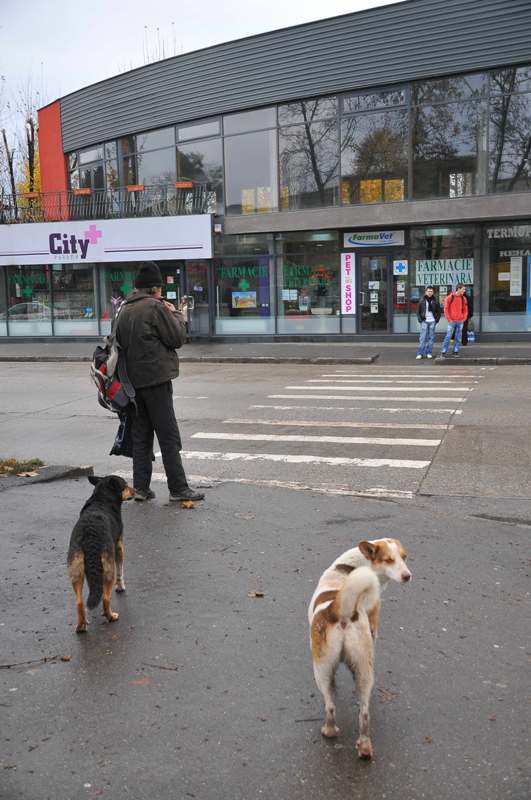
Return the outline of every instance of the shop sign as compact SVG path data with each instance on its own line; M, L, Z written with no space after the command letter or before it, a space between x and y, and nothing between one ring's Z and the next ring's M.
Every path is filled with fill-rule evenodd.
M487 229L487 235L489 239L523 238L531 238L531 225L512 225L514 226L500 227Z
M0 226L0 265L17 265L54 263L113 262L151 260L198 259L212 257L211 215L190 215L171 217L86 221L71 221L67 220L51 223L32 223Z
M344 234L344 247L363 247L400 246L404 245L404 230L397 230L395 231L366 231L347 233Z
M355 315L356 311L355 294L355 255L351 253L341 253L341 311L343 315Z
M393 276L405 275L409 274L408 273L408 261L404 259L399 260L393 260Z
M474 278L474 258L462 258L460 259L441 259L419 260L415 261L416 271L416 285L420 286L433 285L450 285L454 286L458 283L469 285L473 284Z

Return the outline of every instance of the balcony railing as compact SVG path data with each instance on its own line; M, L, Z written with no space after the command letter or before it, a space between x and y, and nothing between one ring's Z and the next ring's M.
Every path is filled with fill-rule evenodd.
M83 189L44 193L38 192L28 192L16 195L0 194L0 224L47 222L66 220L75 220L170 216L196 214L216 213L216 193L211 185L189 181L180 181L173 184L154 186L137 185L118 189L95 190Z

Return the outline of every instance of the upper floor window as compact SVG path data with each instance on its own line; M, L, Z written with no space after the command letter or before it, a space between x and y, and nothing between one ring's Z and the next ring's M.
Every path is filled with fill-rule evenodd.
M343 114L363 111L367 111L397 107L405 105L406 101L406 92L404 88L398 88L400 89L386 90L366 93L362 92L350 95L346 95L342 99Z
M242 133L260 130L268 128L276 127L276 111L275 107L270 107L257 110L224 116L223 121L224 131L225 135Z
M177 137L179 142L208 137L217 136L220 134L220 124L219 120L212 120L204 122L180 125L177 130Z
M412 86L412 101L413 105L425 104L445 103L456 101L476 100L484 96L486 88L486 75L482 73L457 76L414 82Z
M278 107L278 122L280 126L294 124L310 124L320 120L337 116L337 98L334 96L315 99L293 102Z

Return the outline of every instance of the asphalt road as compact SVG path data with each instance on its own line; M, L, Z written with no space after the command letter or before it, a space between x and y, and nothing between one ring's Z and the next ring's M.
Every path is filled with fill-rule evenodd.
M529 731L530 601L529 580L531 386L529 368L447 368L443 374L425 362L406 368L186 365L175 387L175 406L182 425L187 470L196 482L211 483L206 501L192 510L169 507L158 458L154 503L124 505L127 592L113 603L121 618L111 626L94 613L87 636L75 636L75 599L66 577L65 558L70 530L91 487L84 479L0 491L0 686L0 797L4 800L69 800L73 798L200 798L207 800L390 798L450 800L527 800L531 795ZM338 674L339 739L334 743L321 739L322 701L313 682L305 609L321 572L338 554L362 539L397 535L407 547L414 581L406 587L391 584L385 594L372 703L373 764L360 763L355 754L356 710L347 671ZM97 471L130 473L130 461L107 456L117 422L96 405L85 365L4 365L0 367L0 455L39 456L48 463L94 464Z

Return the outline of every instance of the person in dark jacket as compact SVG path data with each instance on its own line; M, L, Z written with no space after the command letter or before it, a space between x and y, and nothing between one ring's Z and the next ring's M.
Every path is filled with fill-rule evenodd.
M173 405L172 380L179 375L179 360L176 351L185 342L186 332L182 315L173 305L162 298L163 279L158 265L152 262L141 265L135 280L135 291L127 297L119 312L116 325L116 338L124 353L128 377L136 392L137 411L132 420L133 464L133 483L135 490L135 500L144 501L154 498L155 494L150 488L152 473L152 451L155 432L159 443L171 501L204 499L204 494L193 490L188 484L180 454L182 445Z
M442 311L441 307L434 294L434 286L427 286L423 297L419 302L417 310L417 317L420 324L419 342L416 357L417 361L423 358L432 359L432 353L436 326L440 319Z

